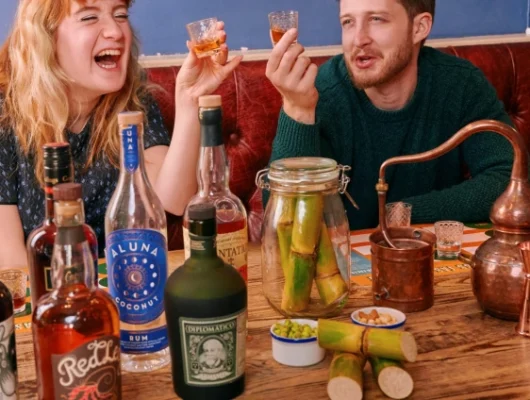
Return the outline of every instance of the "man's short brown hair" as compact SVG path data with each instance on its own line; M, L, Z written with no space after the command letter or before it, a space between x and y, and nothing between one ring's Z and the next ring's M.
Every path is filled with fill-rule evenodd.
M398 0L399 3L402 4L411 20L418 15L422 13L426 12L431 14L434 21L435 7L435 0Z

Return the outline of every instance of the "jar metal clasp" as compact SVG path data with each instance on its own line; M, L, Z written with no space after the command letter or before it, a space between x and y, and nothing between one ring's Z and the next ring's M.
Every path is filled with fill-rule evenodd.
M350 182L350 178L347 176L346 172L350 171L352 167L345 165L338 165L338 169L340 170L339 181L339 192L340 194L344 194L347 198L357 210L359 210L359 206L351 196L346 189L349 182Z
M265 168L257 172L255 180L255 185L259 188L263 190L270 190L270 184L264 180L269 171L269 168Z

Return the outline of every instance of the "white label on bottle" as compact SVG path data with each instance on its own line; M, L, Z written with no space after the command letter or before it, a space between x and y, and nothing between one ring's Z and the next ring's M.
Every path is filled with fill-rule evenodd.
M199 386L217 386L231 382L239 378L244 374L245 364L247 309L229 316L205 319L199 319L180 317L179 324L181 335L181 345L183 360L184 378L186 385Z
M108 335L82 344L66 353L60 354L52 354L51 358L55 399L121 399L120 343L119 337Z
M217 252L218 256L223 259L224 262L234 267L238 270L246 283L247 279L248 245L248 234L247 225L243 229L233 232L221 234L217 234L216 240ZM188 259L190 255L190 243L189 232L187 228L183 227L184 246L185 254L185 259Z
M0 356L0 399L5 400L15 400L17 397L17 371L16 348L15 341L14 320L12 315L11 317L0 323L0 345L3 350Z

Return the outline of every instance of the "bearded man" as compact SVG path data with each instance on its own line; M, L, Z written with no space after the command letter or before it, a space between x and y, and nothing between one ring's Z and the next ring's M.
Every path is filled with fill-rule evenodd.
M479 69L467 61L423 45L432 28L436 0L340 0L343 54L333 57L319 68L303 55L304 48L296 42L297 30L289 30L273 49L267 65L266 75L282 96L283 103L270 161L288 157L317 156L332 158L341 164L351 166L349 193L360 207L358 211L346 200L345 204L351 229L371 228L378 225L376 184L380 165L390 157L419 153L433 149L447 140L468 123L482 119L492 119L513 125L494 89ZM412 204L412 223L420 223L449 219L470 222L487 221L491 205L507 186L513 161L513 151L508 141L502 136L490 132L473 135L454 150L433 161L394 166L387 169L386 180L389 185L388 202L402 201ZM472 179L464 175L467 170Z

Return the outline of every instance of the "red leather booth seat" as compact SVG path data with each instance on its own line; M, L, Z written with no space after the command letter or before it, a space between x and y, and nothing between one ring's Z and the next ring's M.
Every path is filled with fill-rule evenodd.
M222 95L223 103L223 130L224 140L230 162L230 188L243 202L248 212L249 240L259 242L263 213L260 190L254 184L256 173L267 166L277 125L277 119L281 105L281 97L265 76L266 61L243 62L215 93ZM484 45L442 48L441 50L469 60L482 70L496 89L499 97L520 132L524 135L527 145L530 145L530 42L510 44ZM174 120L174 83L179 67L149 68L147 72L150 81L161 86L166 91L156 91L155 96L161 108L165 124L171 133ZM183 247L181 217L168 216L168 237L170 249L178 249ZM312 60L319 65L326 61L329 57L319 57Z

